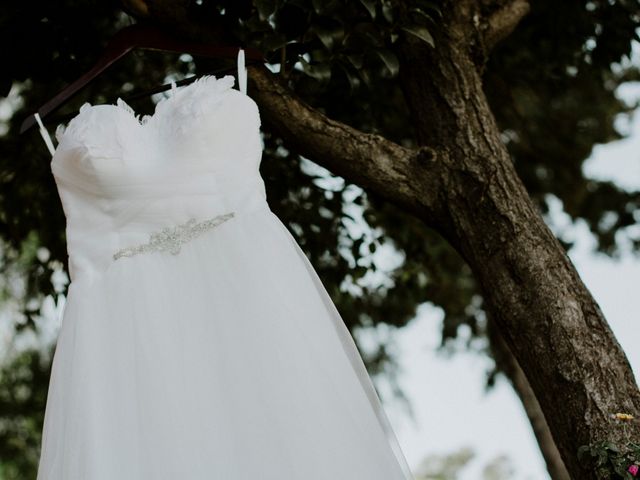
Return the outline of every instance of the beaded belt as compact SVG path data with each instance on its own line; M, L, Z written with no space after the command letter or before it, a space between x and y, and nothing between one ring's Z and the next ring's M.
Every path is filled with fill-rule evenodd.
M166 227L159 231L151 234L149 242L124 248L113 254L114 261L123 257L129 257L137 254L154 251L167 251L175 255L179 253L182 245L234 216L234 212L229 212L201 222L196 222L196 218L190 218L186 223L180 224L174 227Z

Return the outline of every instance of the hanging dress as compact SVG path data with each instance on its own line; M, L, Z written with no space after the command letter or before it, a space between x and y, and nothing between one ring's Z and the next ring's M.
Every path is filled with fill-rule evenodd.
M84 105L65 128L59 127L51 167L64 210L71 281L52 364L37 480L414 480L354 342L312 265L283 223L269 208L259 168L262 152L258 105L246 94L246 71L239 61L240 90L234 88L234 76L204 76L159 101L153 115L141 118L120 98L115 105Z

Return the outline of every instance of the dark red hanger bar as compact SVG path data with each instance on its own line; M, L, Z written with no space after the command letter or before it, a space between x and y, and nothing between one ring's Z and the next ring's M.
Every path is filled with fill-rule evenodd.
M192 55L216 58L236 58L241 46L207 44L189 41L178 38L152 25L135 24L124 28L115 34L109 42L102 56L92 68L66 87L43 105L36 110L42 120L70 99L89 83L118 60L134 49L158 50L179 53L187 53ZM262 53L256 49L250 47L244 48L245 58L254 62L266 62ZM33 112L21 123L20 132L22 134L37 123Z

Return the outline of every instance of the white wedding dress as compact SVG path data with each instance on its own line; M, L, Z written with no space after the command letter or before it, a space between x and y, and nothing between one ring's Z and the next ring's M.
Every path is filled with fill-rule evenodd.
M120 98L115 105L83 105L65 129L60 126L51 166L64 209L71 281L54 356L47 400L37 480L405 480L413 478L353 340L310 262L285 226L269 208L259 168L262 152L259 109L229 74L220 78L208 75L178 89L157 104L155 114L141 118Z

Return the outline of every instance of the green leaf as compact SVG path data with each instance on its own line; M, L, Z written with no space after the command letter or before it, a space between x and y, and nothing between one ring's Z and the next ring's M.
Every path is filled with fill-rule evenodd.
M439 6L438 2L429 0L417 0L417 8L421 10L426 10L430 11L435 12L438 17L442 19L442 12Z
M360 85L360 80L357 75L357 70L356 72L352 71L352 66L343 61L336 63L344 73L349 83L350 87L350 91L353 93Z
M342 40L344 36L344 30L340 27L335 27L331 29L321 27L316 25L312 29L317 36L323 44L327 50L331 50L336 42Z
M353 53L354 54L349 54L345 55L345 56L353 67L357 69L358 70L362 68L363 66L364 58L364 54L360 53L357 54Z
M434 21L433 17L421 9L419 8L411 8L409 11L414 14L418 17L423 19L429 22L434 23ZM421 20L417 20L415 21L419 21Z
M362 69L358 71L360 77L364 83L368 88L371 88L372 82L371 78L369 74L366 69Z
M273 33L265 35L262 41L262 46L263 50L268 51L273 51L278 49L285 45L287 41L286 37L282 34L277 32L273 32Z
M590 450L591 450L589 445L583 445L578 448L577 454L578 460L584 460L586 455L590 454Z
M361 4L366 8L370 15L372 19L375 19L376 15L376 1L374 0L360 0Z
M302 65L304 73L317 80L324 82L330 80L331 76L331 65L324 63L320 63L310 64L301 56L298 57Z
M392 76L396 76L399 70L399 62L397 57L394 52L388 49L382 49L375 51L381 59Z
M255 4L260 20L265 21L275 10L275 0L255 0Z
M384 17L387 21L389 23L393 23L394 18L394 14L393 9L390 3L386 2L383 2L382 8L382 12Z
M603 446L606 448L614 452L618 452L620 451L618 447L613 443L609 441L608 441L603 444Z
M414 26L400 27L405 31L428 43L431 47L435 47L435 42L432 36L426 27L419 25L412 25Z
M333 46L333 38L330 31L323 29L319 27L314 27L313 31L320 40L327 50L331 50Z

